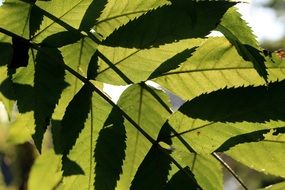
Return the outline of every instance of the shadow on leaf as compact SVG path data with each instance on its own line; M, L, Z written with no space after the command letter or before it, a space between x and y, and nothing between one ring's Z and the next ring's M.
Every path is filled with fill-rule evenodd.
M42 12L37 6L33 5L32 5L30 13L29 27L30 31L30 37L33 37L38 30L40 29L40 25L41 25L43 20L43 16L44 16Z
M44 133L45 133L47 126L50 122L51 117L53 112L60 98L62 91L69 85L64 81L65 75L65 71L63 65L64 64L63 59L59 50L50 48L42 48L42 51L39 51L36 58L35 73L34 80L35 102L34 115L36 127L35 129L35 133L33 137L35 144L39 151L41 150L41 145ZM51 61L50 55L52 56L53 60Z
M280 120L285 121L285 112L283 108L285 107L285 79L284 81L271 83L267 86L263 86L253 87L252 86L246 87L233 88L227 89L227 88L212 92L208 94L203 94L183 104L179 110L179 111L188 116L192 118L205 120L217 122L241 122L245 121L250 122L257 122L262 123L271 120Z
M264 130L256 131L249 133L244 134L233 137L232 137L223 143L219 148L214 151L216 152L224 152L237 145L242 143L253 142L257 142L261 141L265 139L265 134L269 133L271 129L266 129ZM285 127L280 127L282 128L278 128L274 129L274 131L273 135L277 135L285 132Z
M171 150L165 149L158 144L153 144L151 148L142 162L139 167L132 182L130 189L142 190L149 189L162 189L166 185L169 172L171 168L171 157L170 159ZM170 125L166 122L162 127L159 133L157 141L163 142L170 146L172 142L170 138L162 138L166 136L169 137L171 133Z
M65 113L61 122L61 126L62 124L60 135L61 133L61 138L65 139L65 140L62 145L63 146L62 150L64 155L67 155L76 142L77 139L80 133L84 127L85 122L91 109L92 89L90 85L86 84L85 84L73 98L67 107Z
M189 175L192 176L191 179L195 179L194 176L194 175L189 168L190 167L186 167L182 169L184 170L180 170L174 174L168 182L163 190L175 190L192 189L199 189L199 187L197 181L189 180Z
M132 48L149 48L153 46L158 46L167 43L171 43L183 39L204 37L209 34L211 30L215 29L221 18L228 9L236 4L235 2L217 1L202 1L196 2L185 0L178 1L173 1L171 5L162 7L145 14L137 19L130 22L124 26L121 27L109 36L103 43L109 46L118 46Z
M107 0L95 0L97 1L92 1L92 2L89 6L85 13L80 25L79 29L84 31L88 31L89 32L91 28L95 25L98 18L100 17L101 13L105 7L106 3L107 5Z
M185 49L185 50L175 55L161 64L157 69L152 72L148 79L153 79L162 75L165 73L166 73L179 67L181 63L185 62L189 57L191 57L193 52L195 52L196 47L189 49Z
M34 109L34 90L32 86L28 85L14 83L10 78L7 78L1 83L0 88L1 93L8 99L17 101L17 103L18 109L20 113L25 113L30 111Z
M72 31L62 31L64 32L59 32L50 36L49 36L43 40L43 41L41 44L43 47L56 48L62 47L76 42L80 40L80 39L84 36L80 34L80 33Z
M115 108L113 108L107 119L104 124L103 128L100 130L99 135L94 153L95 160L96 164L95 171L95 189L102 190L106 189L107 186L109 190L110 189L115 189L118 180L122 171L123 160L125 159L126 139L126 133L124 123L124 119L120 111Z
M62 164L63 176L80 175L84 175L84 172L82 168L74 161L70 160L67 156L63 156L62 159Z
M0 43L0 56L1 54L0 66L2 66L10 64L11 60L12 60L13 50L12 45L9 43Z

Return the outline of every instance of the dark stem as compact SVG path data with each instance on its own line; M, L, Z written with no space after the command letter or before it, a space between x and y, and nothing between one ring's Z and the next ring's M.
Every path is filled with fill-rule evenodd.
M245 190L249 190L248 189L243 181L235 172L220 156L215 152L211 153L211 155L212 155L226 168L232 175L240 184Z

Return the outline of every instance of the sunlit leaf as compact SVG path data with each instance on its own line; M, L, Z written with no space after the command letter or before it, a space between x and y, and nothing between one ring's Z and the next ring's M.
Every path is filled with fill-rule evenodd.
M252 31L245 21L241 18L241 16L236 9L233 8L228 11L224 16L221 21L217 29L222 32L225 36L236 48L239 54L243 59L247 61L251 61L260 76L263 77L266 82L267 82L268 78L265 64L265 60L261 53L261 52L258 48L258 44L254 35Z
M255 170L260 171L265 173L283 177L283 179L285 175L284 168L285 166L283 160L285 153L284 149L285 143L284 145L285 140L284 135L270 137L272 138L267 138L263 141L250 143L241 144L234 147L225 153L230 156L236 160Z
M144 89L139 85L133 85L124 91L120 98L118 103L126 113L127 113L150 135L155 139L157 138L160 130L162 126L169 114L156 100L149 92ZM126 139L126 151L125 149L126 156L124 162L123 168L123 172L117 185L117 189L128 189L139 166L143 160L150 148L152 144L135 128L134 128L129 122L125 121L127 141ZM167 95L162 92L155 90L156 93L167 103ZM147 117L149 113L154 117Z
M222 1L204 1L196 2L184 0L180 0L178 1L172 1L172 4L168 6L164 6L146 14L133 21L129 22L127 25L120 28L109 36L103 43L107 45L125 47L147 48L160 45L166 43L171 43L178 40L190 38L197 38L206 36L211 30L215 29L226 10L237 3ZM136 35L128 35L132 33Z
M246 85L260 85L266 83L258 75L251 62L244 61L232 44L224 38L218 37L214 37L207 40L198 47L191 57L178 68L163 75L154 80L156 82L186 100L206 92L210 92L221 88ZM267 61L266 63L269 81L284 80L284 62L278 61L278 64Z
M28 38L29 36L29 19L30 9L31 5L21 1L17 0L5 0L0 8L0 28L3 28L20 36L22 36Z
M134 19L152 10L157 9L157 8L165 5L169 5L171 3L167 0L158 0L138 1L127 1L109 0L102 12L99 18L97 18L97 23L96 21L94 28L93 26L94 31L104 39L112 33L116 29L123 25L127 24L129 21ZM100 6L105 3L104 0L100 0L102 1Z
M50 151L45 152L37 158L35 162L32 167L28 182L29 189L33 190L37 190L40 186L42 190L50 190L56 187L60 181L62 177L61 166L60 156L55 154L52 150L48 150Z
M96 164L94 156L94 152L96 144L96 139L98 139L99 132L102 128L108 116L111 111L112 107L105 102L102 98L95 94L94 94L92 98L92 102L91 109L89 112L88 117L81 132L78 137L75 144L68 155L68 159L69 159L75 163L82 169L84 174L78 175L72 175L64 177L63 181L63 185L65 189L83 189L81 190L93 189L94 182L95 176L95 170ZM81 99L81 101L85 101L85 99ZM63 167L63 169L69 169L64 167Z

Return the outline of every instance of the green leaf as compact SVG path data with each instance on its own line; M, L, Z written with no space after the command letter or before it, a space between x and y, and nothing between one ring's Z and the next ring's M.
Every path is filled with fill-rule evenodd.
M163 124L166 120L169 114L158 102L149 92L144 89L139 85L132 85L124 91L119 100L118 105L137 123L141 126L143 130L147 132L150 136L156 139ZM123 168L123 172L117 185L117 189L129 189L132 180L136 172L147 153L150 149L152 145L136 128L126 121L125 123L127 139L126 142L126 151L125 149L126 156L124 162ZM160 91L154 90L158 95L161 98L166 102L168 102L167 95ZM149 114L153 116L149 118Z
M124 123L124 119L121 114L121 113L117 108L113 108L107 119L104 124L103 128L100 130L98 139L97 140L96 147L94 151L94 155L96 164L95 171L95 183L94 185L95 189L100 190L115 189L117 182L120 178L120 174L122 173L122 167L124 158L125 160L126 138L126 133Z
M56 49L43 48L37 55L36 60L34 81L35 99L34 118L35 116L36 131L33 137L35 144L40 151L41 149L41 145L43 136L49 123L56 105L57 104L63 90L68 84L64 81L65 72L63 66L63 61L60 52ZM50 61L49 55L52 55L53 61Z
M61 132L61 136L64 140L65 139L62 143L63 149L63 154L68 154L69 151L75 143L80 133L84 127L84 122L85 124L89 112L91 107L92 89L89 85L84 85L78 93L76 94L67 107L63 119L62 117L61 126L62 124Z
M259 75L264 78L265 81L268 82L268 74L266 70L265 61L264 57L261 55L261 51L259 49L258 44L253 33L250 28L247 24L241 17L237 10L233 8L234 9L229 9L222 19L220 24L218 25L217 29L224 34L227 39L235 46L239 54L243 59L247 61L251 61Z
M102 128L108 116L111 111L112 107L108 104L102 98L96 94L93 94L91 105L92 106L87 119L84 125L84 127L76 141L75 145L73 146L68 155L68 159L74 162L82 169L84 174L80 175L73 175L64 177L63 182L64 189L78 189L87 190L94 189L93 185L94 183L95 176L94 176L96 164L94 156L95 143L98 138L99 132ZM63 170L70 169L63 166ZM80 101L85 101L84 99Z
M130 189L162 189L165 187L171 168L171 153L172 151L170 147L172 143L170 139L161 139L161 137L166 136L171 134L171 128L167 125L163 124L157 138L157 143L153 144L142 162L139 167L132 181Z
M285 143L284 145L285 140L284 135L279 135L269 139L265 139L264 141L259 142L247 143L238 145L232 148L226 152L226 154L245 165L255 170L266 173L266 174L270 174L278 176L285 177L284 167L285 167L283 159L285 155L284 149Z
M100 16L106 5L108 1L106 0L95 0L97 1L92 1L85 13L83 18L80 24L80 25L79 29L84 31L89 32L91 28L95 25L97 20Z
M109 0L102 12L95 25L93 28L96 34L100 35L104 39L112 33L116 29L123 25L127 24L129 21L139 17L140 16L150 11L158 8L159 7L170 4L171 3L167 0L158 0L138 1L124 1L124 2L116 0Z
M185 100L194 98L194 97L203 93L210 92L221 88L248 85L261 85L265 82L259 77L251 62L246 61L242 58L241 58L236 49L229 41L222 37L214 37L206 40L200 45L189 59L188 59L178 68L162 75L153 80ZM268 60L266 63L269 76L269 81L284 80L284 62L279 61L276 64Z
M88 64L94 60L91 59L95 52L96 52L97 48L98 45L94 43L91 39L87 37L83 37L78 41L76 43L65 46L60 49L62 53L64 60L65 63L73 69L78 72L83 76L87 76Z
M147 48L167 43L171 43L178 40L190 38L196 38L203 37L209 34L211 30L215 29L223 15L228 9L236 4L235 2L219 1L204 1L196 2L184 0L174 1L170 6L164 6L148 13L120 28L109 36L103 43L110 46L114 46L143 48ZM134 34L136 35L129 35Z
M223 189L223 179L222 168L219 162L211 155L204 155L193 153L191 153L185 149L184 145L180 144L182 143L173 142L173 146L174 150L172 154L174 158L176 158L179 163L188 166L192 173L195 178L195 179L202 189Z
M149 77L149 79L155 78L160 76L170 71L179 67L181 63L185 62L188 58L192 56L192 54L195 50L195 48L190 48L192 49L186 49L183 51L175 55L161 64L157 69L153 71Z
M31 5L18 0L5 0L0 8L0 28L3 28L25 38L29 38L29 17L31 6Z
M7 142L13 144L22 144L30 140L33 133L34 135L34 125L33 127L34 120L33 113L31 112L30 112L23 114L18 114L20 113L15 114L14 117L15 120L10 122L9 125L9 133L7 138Z
M74 32L79 28L80 24L85 12L90 4L92 0L55 0L51 1L36 1L35 5L40 15L44 15L41 25L39 29L35 34L32 40L38 43L43 42L43 39L56 33L66 31L66 29L71 30Z
M28 186L30 190L37 190L40 186L42 190L49 190L54 189L61 180L62 176L61 167L60 156L56 155L53 151L54 150L50 150L46 152L45 152L38 157L32 167L31 171L29 175Z
M138 169L135 175L131 185L130 189L135 190L154 189L152 190L161 189L166 185L168 175L171 168L170 163L171 165L171 161L169 157L170 151L165 151L158 145L153 145L145 157Z
M282 104L284 103L282 97L284 81L270 84L268 87L264 86L254 87L242 87L234 89L225 89L213 92L209 94L204 94L187 102L179 108L178 112L172 115L168 123L187 141L196 152L201 153L210 153L214 151L232 137L253 132L258 131L252 140L254 140L259 137L261 130L276 128L280 128L284 126L284 118L282 114ZM231 139L235 141L239 139ZM246 142L246 138L242 140Z
M167 70L178 66L189 55L186 49L192 49L201 44L205 40L199 39L193 39L189 40L183 40L171 44L167 44L149 49L143 50L136 49L134 48L130 49L117 47L115 48L99 45L98 50L107 57L108 57L111 62L119 69L129 78L135 83L148 80L150 78L156 77L156 75L161 74ZM99 59L99 68L98 75L95 79L111 84L118 85L122 85L126 84L110 67L109 65L105 63L102 59ZM171 65L175 61L175 66ZM179 52L179 55L175 55ZM169 66L169 68L163 68Z
M200 119L208 121L221 122L231 122L231 123L245 121L254 123L263 123L270 120L279 121L277 120L285 121L285 113L282 108L285 104L285 100L279 97L285 96L285 80L281 81L282 82L269 83L268 86L249 87L227 88L209 93L210 94L203 94L183 104L179 109L180 112L192 118L196 119Z
M53 48L58 48L67 45L75 43L80 40L83 36L78 33L77 33L73 31L62 31L64 32L59 32L47 37L46 40L45 38L41 44L41 46Z

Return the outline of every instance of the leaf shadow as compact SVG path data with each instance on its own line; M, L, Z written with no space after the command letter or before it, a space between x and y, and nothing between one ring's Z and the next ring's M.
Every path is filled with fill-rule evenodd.
M197 47L194 47L190 49L186 49L181 52L178 53L164 62L156 69L151 73L148 79L153 79L158 77L168 72L177 68L190 57L192 56L192 55L195 51Z
M71 31L62 31L64 32L59 32L55 34L53 34L47 37L41 42L41 46L45 47L54 48L59 48L76 42L80 40L83 36L83 35L77 32Z
M263 123L272 120L280 120L285 121L285 113L283 108L285 107L285 99L282 97L285 97L285 80L279 82L269 83L268 86L261 86L253 87L253 86L233 88L226 88L215 91L208 94L203 94L185 103L180 107L179 111L184 114L191 118L199 119L216 122L256 122Z
M93 91L90 85L86 84L85 84L73 98L67 107L65 113L61 122L61 128L60 132L61 138L66 139L62 143L62 150L64 155L67 155L71 149L75 144L77 139L78 138L80 133L84 127L89 113L91 109L92 100L92 93Z
M9 43L4 43L0 42L0 50L1 54L0 67L6 65L10 64L12 59L13 53L13 49L11 44Z
M84 171L83 170L75 161L71 160L66 156L64 155L62 158L62 164L63 176L80 175L84 175Z
M89 32L94 25L95 25L98 18L100 17L101 13L104 9L106 4L107 4L107 0L95 0L94 2L93 0L87 9L84 15L79 28L80 30L87 31Z
M242 44L238 41L235 41L234 43L237 50L240 56L246 61L252 62L254 67L260 76L264 78L267 83L268 75L266 68L265 61L266 61L265 58L261 55L261 51L251 46L246 44Z
M191 38L202 38L214 30L227 9L236 4L235 2L203 1L196 2L184 0L180 0L178 1L172 1L172 5L163 6L147 13L119 28L103 41L103 45L118 47L116 46L131 48L148 48L155 47L167 43L171 43L179 40Z
M21 84L15 83L12 81L10 77L8 77L1 83L0 88L1 93L8 99L17 101L17 106L20 113L25 113L33 110L34 108L34 90L32 86L28 85Z
M219 147L214 151L217 152L224 152L235 146L239 144L253 142L257 142L261 141L265 139L265 134L269 133L271 129L263 129L265 130L261 130L248 133L232 137L227 140ZM274 129L274 131L273 135L277 135L285 132L285 127L280 127L282 128L278 128Z
M168 177L172 162L170 157L171 151L170 149L165 149L160 146L158 142L164 142L170 147L172 143L171 138L162 138L166 136L169 137L171 133L171 128L167 121L162 127L159 133L157 140L157 144L153 144L149 151L140 165L136 173L131 185L130 189L140 190L151 189L162 189L166 185Z
M122 173L122 167L124 158L125 160L126 138L126 133L124 123L124 119L120 112L121 111L114 107L106 120L102 129L100 130L99 135L94 153L95 160L96 164L95 169L95 184L94 182L95 189L102 190L106 189L107 186L109 190L110 189L115 189L117 182L120 178L120 174Z
M190 189L199 189L198 182L196 181L189 180L189 175L192 176L191 179L195 179L194 176L194 175L191 171L189 167L185 167L174 174L168 182L163 190L173 190Z
M9 65L8 63L8 68L11 69L16 69L20 67L26 67L28 64L29 58L29 54L30 44L28 40L23 39L19 37L13 37L12 40L13 54L12 59L10 63Z
M41 151L41 145L43 137L51 118L53 112L61 96L62 91L69 85L65 81L65 72L63 58L59 50L54 48L42 48L42 51L39 51L36 57L35 72L34 77L35 105L34 110L35 126L36 124L35 132L32 137L38 150ZM51 62L50 56L54 59Z
M42 12L38 7L33 4L31 8L29 20L30 37L30 38L34 36L37 31L39 30L42 23L43 19L44 16Z

